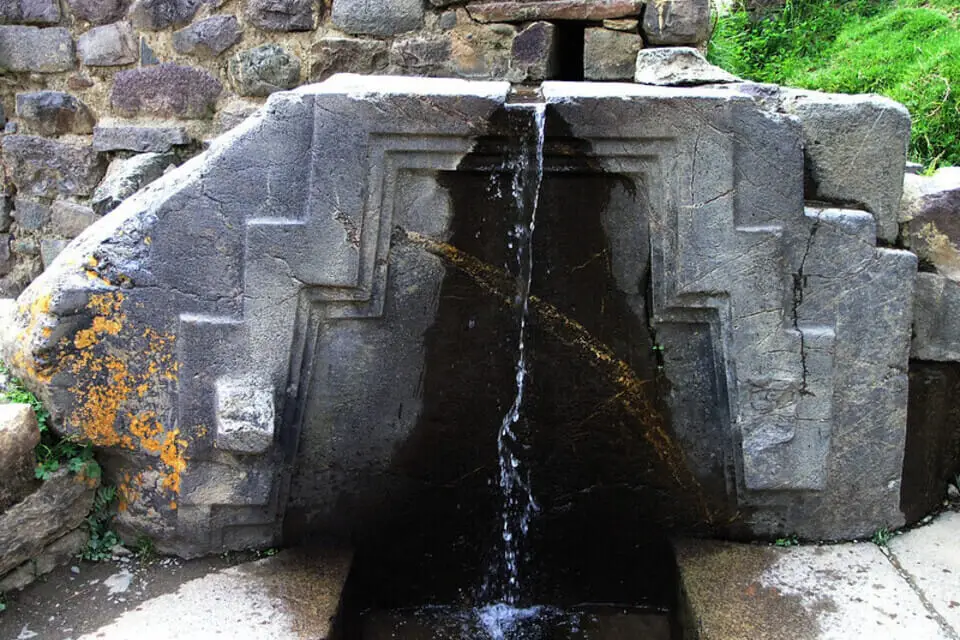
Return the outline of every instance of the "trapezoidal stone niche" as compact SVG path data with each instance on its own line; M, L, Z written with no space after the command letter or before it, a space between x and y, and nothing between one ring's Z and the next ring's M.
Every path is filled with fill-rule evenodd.
M496 461L495 438L514 383L516 336L509 244L514 206L508 194L522 122L509 110L509 84L414 78L337 76L323 83L273 95L260 112L214 142L209 150L128 200L78 238L18 299L17 333L3 357L51 408L58 431L94 442L122 496L120 523L126 531L150 535L160 549L185 555L276 544L284 531L352 534L375 526L436 488L475 490L481 508ZM522 428L529 434L532 484L546 516L568 497L616 488L620 505L640 505L655 522L742 535L848 538L904 523L899 490L906 424L907 362L916 258L907 252L876 247L875 219L867 212L804 206L801 132L794 118L770 111L739 89L669 89L620 84L546 83L541 88L546 111L542 199L535 238L531 308L531 393Z

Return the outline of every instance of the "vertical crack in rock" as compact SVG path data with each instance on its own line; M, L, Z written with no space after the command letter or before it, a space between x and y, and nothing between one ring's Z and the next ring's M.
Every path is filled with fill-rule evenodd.
M800 391L801 395L814 395L807 387L808 370L806 348L806 337L799 320L799 308L803 301L806 276L804 272L807 259L812 248L813 242L821 222L821 214L819 211L811 226L804 251L797 272L793 274L793 301L792 305L793 325L800 337L800 353L802 372L801 386Z

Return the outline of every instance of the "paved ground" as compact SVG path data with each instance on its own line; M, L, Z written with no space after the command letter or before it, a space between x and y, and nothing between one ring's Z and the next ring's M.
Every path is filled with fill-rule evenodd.
M870 542L817 546L778 547L767 545L744 545L711 541L684 541L676 544L682 587L686 595L688 626L697 630L700 640L847 640L865 638L880 640L960 640L960 513L948 510L922 526L893 537L884 547Z
M7 597L8 609L0 615L0 640L197 640L215 638L234 640L324 640L329 634L331 618L335 615L350 563L350 554L343 552L310 553L296 549L258 560L249 554L184 561L169 558L150 562L123 560L93 564L84 563L58 569L44 580Z

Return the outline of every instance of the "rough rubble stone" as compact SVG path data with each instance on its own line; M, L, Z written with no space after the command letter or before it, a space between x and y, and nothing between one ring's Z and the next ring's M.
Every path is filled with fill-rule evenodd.
M636 68L634 78L636 83L663 86L692 86L708 84L738 82L739 78L708 62L698 50L688 47L665 47L646 49L638 53L635 60Z
M918 360L945 362L960 362L960 283L952 279L939 274L922 272L917 274L914 310L913 337L911 347L911 357Z
M241 40L242 32L236 17L229 15L215 15L197 22L185 28L173 33L172 42L174 49L179 53L205 58L216 57Z
M299 84L300 74L300 60L278 45L266 44L238 53L229 60L229 74L234 87L240 96L266 96L276 91L293 88Z
M518 32L513 25L500 24L494 25L484 25L469 23L459 26L447 34L450 44L450 56L448 64L448 73L459 77L484 79L495 78L506 78L512 62L512 46Z
M139 30L157 31L173 27L179 27L189 23L195 15L203 0L134 0L128 12L129 17L134 26Z
M646 0L476 0L467 4L467 9L472 19L482 22L525 22L537 20L598 20L640 16Z
M584 33L584 79L601 81L614 80L632 80L635 74L637 63L637 54L643 47L643 40L640 35L618 31L613 31L603 28L587 28Z
M187 119L207 118L214 110L216 101L222 90L221 84L204 70L169 63L119 72L115 77L111 97L111 106L122 115L130 117L140 114L150 114L165 117L177 117Z
M0 24L27 24L46 25L57 24L60 20L60 9L57 0L0 0Z
M36 460L34 449L40 442L40 433L35 413L29 404L0 404L0 515L29 494L36 486L34 471Z
M11 237L9 233L0 233L0 276L4 276L10 273L14 266L11 251ZM0 335L4 332L0 327Z
M348 72L367 74L375 74L386 70L389 58L389 48L387 43L379 40L333 36L324 36L313 44L311 50L311 64L310 78L312 82L322 81L337 73Z
M136 35L130 23L125 21L96 27L81 35L77 42L77 52L82 62L88 66L120 66L136 62L137 58L137 44Z
M0 580L0 593L17 590L21 590L39 578L49 573L59 566L64 565L75 559L86 548L89 537L86 531L81 528L73 531L56 540L42 550L38 555L9 573Z
M42 238L40 242L40 253L42 264L45 269L49 267L60 253L64 250L69 243L69 240L53 238Z
M150 46L145 36L141 35L139 45L140 66L151 66L160 64L159 60Z
M899 234L898 216L908 144L910 137L910 115L901 104L880 96L828 94L802 90L784 90L782 107L786 112L799 118L803 128L809 187L809 199L863 207L874 215L877 225L877 237L893 243Z
M49 221L51 217L51 208L45 203L22 197L18 197L15 201L15 208L13 212L13 216L21 230L30 231L36 231L44 227Z
M76 528L83 522L91 508L98 481L80 476L65 469L61 469L23 500L0 515L0 576L5 574L40 554L44 548Z
M450 37L434 36L415 36L410 38L398 39L393 42L390 52L390 72L399 74L425 76L439 76L450 75L450 61L452 54L452 46Z
M40 244L33 238L15 238L10 243L10 248L13 253L23 256L40 256Z
M3 159L12 182L17 186L18 195L52 197L57 195L76 196L89 196L102 177L106 167L101 155L88 145L80 145L34 136L18 134L3 137Z
M51 233L71 239L79 235L94 222L99 218L91 207L63 200L55 200L51 206L51 213L49 227Z
M126 13L128 5L128 0L66 0L73 15L94 25L102 25L114 22L122 18Z
M12 201L10 198L0 197L0 232L4 232L8 231L13 221L12 214Z
M120 205L122 201L163 175L166 169L175 162L175 156L170 153L144 153L125 159L119 158L112 161L103 182L97 187L91 200L91 207L96 214L105 215Z
M159 153L168 151L174 146L185 145L190 142L190 137L184 127L176 126L145 126L102 122L93 129L93 148L98 151L114 151L118 150L133 151L140 153L147 152Z
M511 70L509 78L512 82L529 83L540 82L555 77L559 72L559 57L557 29L556 25L548 22L539 21L526 26L518 33L513 41L511 56Z
M692 45L704 43L709 37L711 28L710 13L710 0L649 0L643 19L643 31L647 41L653 45Z
M219 450L242 454L263 454L273 446L275 435L275 411L273 393L266 382L250 377L243 378L223 378L216 382L217 418L215 445Z
M933 176L905 175L904 186L899 215L900 222L905 224L907 246L924 261L935 266L937 271L956 281L960 281L960 167L947 167L939 169Z
M233 128L245 120L259 109L261 105L255 102L238 98L233 98L225 103L218 111L216 117L217 130L221 133Z
M57 91L39 91L16 94L16 114L29 128L30 132L45 136L52 136L64 134L88 134L92 132L96 117L83 102L69 94Z
M0 70L19 72L55 73L72 70L76 65L74 43L69 31L61 27L45 28L18 26L0 26Z
M315 25L314 3L310 0L246 0L246 16L248 21L260 29L268 31L290 32L307 31L313 30Z
M349 34L365 35L390 36L419 29L423 25L424 9L423 0L334 0L330 19L337 28Z

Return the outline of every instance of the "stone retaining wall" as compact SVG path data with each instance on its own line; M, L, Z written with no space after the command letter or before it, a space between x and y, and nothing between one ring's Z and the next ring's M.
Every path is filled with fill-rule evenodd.
M1 0L0 13L0 124L4 171L0 204L0 297L16 296L78 233L131 192L198 151L202 142L229 128L260 106L269 93L323 80L338 72L460 77L534 83L547 79L632 80L637 52L644 47L704 44L711 30L709 0L226 0ZM109 172L125 171L124 188L100 184L112 163L143 152L168 154L137 162L137 168L113 166Z

